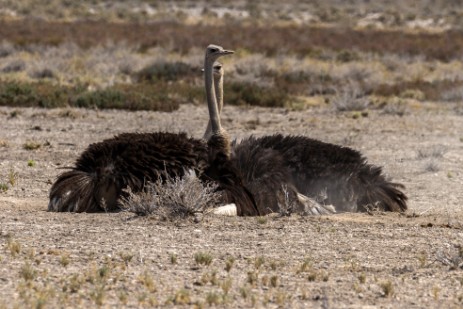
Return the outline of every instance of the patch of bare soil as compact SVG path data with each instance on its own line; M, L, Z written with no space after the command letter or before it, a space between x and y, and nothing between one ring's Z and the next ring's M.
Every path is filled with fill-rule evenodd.
M406 186L410 209L406 215L391 213L349 214L315 217L226 218L207 216L199 223L187 221L164 222L127 213L102 214L47 213L47 194L52 183L63 167L70 166L87 145L122 132L166 130L176 132L183 130L199 138L205 127L207 112L204 106L184 105L174 113L79 110L0 108L0 182L3 188L0 195L0 308L42 306L49 307L83 307L198 306L221 305L227 307L344 308L457 308L463 305L463 242L461 201L463 197L463 118L449 106L437 107L431 103L410 108L403 117L370 110L367 117L354 118L350 113L337 113L327 106L298 112L275 109L225 107L223 125L237 139L251 134L260 135L275 132L303 135L356 148L364 153L371 163L383 166L386 173Z

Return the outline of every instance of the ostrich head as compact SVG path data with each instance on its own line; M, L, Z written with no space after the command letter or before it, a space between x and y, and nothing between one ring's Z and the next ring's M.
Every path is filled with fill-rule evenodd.
M226 50L222 47L217 45L211 44L206 48L206 52L205 59L206 59L205 64L209 63L212 64L220 57L226 55L232 54L235 52L231 50Z
M221 78L223 77L224 73L223 66L220 62L216 61L213 66L213 69L214 81L216 81Z

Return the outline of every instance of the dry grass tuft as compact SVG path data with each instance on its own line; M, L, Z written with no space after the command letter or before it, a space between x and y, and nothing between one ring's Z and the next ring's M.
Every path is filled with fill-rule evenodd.
M208 266L212 263L213 259L212 255L210 253L202 252L197 252L199 253L195 253L194 258L195 262L199 265L204 265Z
M408 108L406 103L404 100L397 97L392 97L383 104L382 105L382 114L390 115L394 115L402 117L403 116L407 113Z
M463 246L457 246L455 251L451 252L450 250L445 251L441 250L436 253L436 261L437 261L449 267L450 270L454 270L463 269Z
M380 282L380 286L383 292L383 295L386 297L391 297L394 293L394 287L392 282L388 280L389 281L385 281L381 283Z
M447 147L443 145L434 145L434 146L424 149L419 149L417 154L417 158L420 159L430 158L435 159L442 158L447 151Z
M134 194L129 188L127 191L128 197L123 200L122 210L123 209L141 216L148 216L153 215L163 219L185 218L206 213L211 207L214 202L218 200L219 194L215 192L216 186L212 184L208 184L204 185L198 178L192 176L190 177L168 179L165 181L159 181L147 185L144 192Z
M235 262L235 258L233 257L228 257L225 262L225 271L226 269L227 273L231 273L230 272Z
M187 305L191 303L191 298L190 293L188 290L184 289L181 289L176 292L172 296L167 299L166 304L167 305Z
M17 241L13 239L12 238L11 236L7 235L6 249L9 250L10 253L12 257L16 257L21 251L21 244Z
M24 279L26 281L31 281L35 279L37 275L37 271L32 267L30 263L26 262L21 268L19 273L20 277Z
M28 141L30 142L26 142L23 146L24 149L27 150L35 150L39 149L42 145L40 143L33 141Z

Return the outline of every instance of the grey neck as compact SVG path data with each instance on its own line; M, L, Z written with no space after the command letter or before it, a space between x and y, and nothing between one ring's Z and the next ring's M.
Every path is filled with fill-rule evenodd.
M214 80L214 85L216 97L216 100L218 104L218 110L219 116L220 116L223 106L223 75L219 76L221 77L215 77Z
M223 75L222 75L218 78L215 74L214 77L214 89L216 97L216 100L218 104L218 108L219 118L221 113L223 105ZM209 119L208 124L206 130L203 137L207 139L211 136L212 132L212 129L211 122Z
M205 77L206 97L208 105L210 120L209 120L211 125L212 133L215 134L219 133L221 130L220 118L219 116L218 107L216 99L216 95L214 87L213 76L213 61L209 61L206 57L205 62Z

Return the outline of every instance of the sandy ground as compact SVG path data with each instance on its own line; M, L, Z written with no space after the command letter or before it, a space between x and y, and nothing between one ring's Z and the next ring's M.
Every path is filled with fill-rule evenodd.
M232 136L239 138L252 134L259 135L275 132L303 135L356 148L368 157L369 162L382 166L390 177L406 186L410 211L406 214L343 214L320 217L217 218L207 215L200 224L187 221L163 222L126 213L110 214L64 214L46 212L48 190L62 167L70 166L89 143L97 142L121 132L165 130L175 132L183 130L196 137L202 136L207 114L205 106L182 105L179 111L172 113L105 111L70 109L45 110L0 107L0 183L5 184L13 177L16 183L0 194L0 308L31 307L40 304L50 307L127 307L178 305L196 306L314 308L456 308L463 306L463 272L460 265L463 261L463 210L460 203L463 198L463 116L457 114L451 105L412 104L402 117L377 110L369 111L367 117L353 118L351 113L336 113L329 106L300 111L273 109L225 107L223 124ZM210 265L199 265L193 256L201 251L213 258ZM37 150L25 150L24 145L31 142L41 144ZM232 260L234 265L227 272L226 264ZM28 267L34 275L27 281Z

